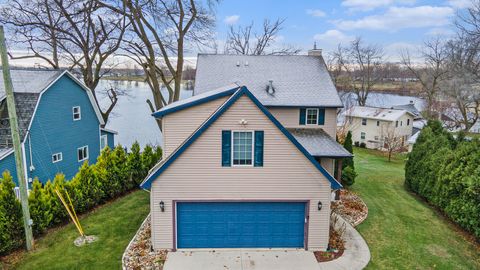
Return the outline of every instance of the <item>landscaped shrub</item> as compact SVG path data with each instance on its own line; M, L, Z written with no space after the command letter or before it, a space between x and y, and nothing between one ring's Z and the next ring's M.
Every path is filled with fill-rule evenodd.
M15 184L9 172L7 171L3 173L3 177L0 181L0 255L6 254L10 251L22 246L24 242L24 233L22 215L22 211L20 203L16 198L14 191Z
M418 194L440 209L454 221L477 237L480 238L480 154L480 141L476 139L468 141L461 135L455 140L451 134L444 130L439 122L429 122L427 126L422 130L409 156L406 164L405 181L406 187Z
M360 142L359 141L355 141L354 145L357 147L359 147L360 146Z
M354 184L357 174L351 166L348 166L342 170L342 175L341 180L342 178L342 184L347 185L345 186L350 186Z
M37 235L43 233L50 225L53 219L53 215L51 211L52 207L50 206L51 201L49 197L50 196L42 186L42 185L36 177L33 182L33 186L28 198L31 218L33 222L33 233Z
M35 178L29 197L29 202L31 217L33 221L33 233L37 236L53 226L67 222L69 218L66 210L55 192L56 189L68 192L77 213L83 213L109 200L117 197L132 189L137 188L147 174L148 170L160 160L162 155L162 148L147 146L141 154L139 144L135 143L132 147L131 152L127 153L125 149L119 146L112 150L108 148L103 149L95 164L89 165L87 161L80 167L79 171L71 181L66 181L64 174L57 174L53 181L48 180L42 187L42 183ZM23 245L24 233L21 206L14 193L15 185L9 173L5 172L3 177L0 181L0 255L5 254Z
M361 148L366 148L366 143L362 142L359 144L360 149Z
M346 150L352 154L353 154L352 134L349 130L344 141L343 146ZM351 166L354 171L354 162L353 157L350 158L344 158L343 161L342 165L342 169L344 169Z

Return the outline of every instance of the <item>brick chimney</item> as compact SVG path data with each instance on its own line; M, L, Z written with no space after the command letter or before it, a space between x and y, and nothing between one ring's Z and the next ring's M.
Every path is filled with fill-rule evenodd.
M314 41L314 46L312 50L308 50L308 56L322 56L322 49L317 49L316 41L315 43Z

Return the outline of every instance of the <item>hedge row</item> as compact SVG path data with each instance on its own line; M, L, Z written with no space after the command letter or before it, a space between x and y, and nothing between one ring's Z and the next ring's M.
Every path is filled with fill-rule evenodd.
M456 140L451 134L444 130L439 122L429 122L427 126L423 129L415 144L406 164L405 181L407 187L443 211L449 218L480 239L480 143L479 139L465 140L465 136L459 135Z
M44 186L38 179L34 180L29 197L30 214L33 221L33 229L34 235L40 235L47 229L68 221L68 214L55 193L56 188L65 189L70 195L76 211L80 214L138 187L152 167L161 159L162 151L159 147L153 148L147 145L141 153L138 143L134 143L128 153L120 145L112 150L106 148L102 151L95 164L90 165L86 162L80 167L79 171L71 181L66 181L64 175L58 173L53 181L48 180ZM4 255L24 245L24 236L22 214L20 202L16 198L13 191L15 184L7 170L0 181L0 255Z

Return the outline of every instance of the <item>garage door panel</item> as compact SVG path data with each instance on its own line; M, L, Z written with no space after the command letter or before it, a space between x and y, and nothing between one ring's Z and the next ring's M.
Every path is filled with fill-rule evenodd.
M305 203L295 202L192 202L184 203L178 202L177 207L177 248L184 248L259 248L289 247L302 248L304 244L304 233Z

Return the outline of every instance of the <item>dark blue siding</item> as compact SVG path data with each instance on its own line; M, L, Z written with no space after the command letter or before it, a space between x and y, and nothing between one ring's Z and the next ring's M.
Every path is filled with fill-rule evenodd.
M16 184L18 185L17 180L16 182L17 176L17 172L15 164L15 157L14 152L13 152L1 159L0 162L0 174L3 174L4 171L8 170L12 176ZM1 179L1 175L0 177Z
M27 140L25 147L27 162L27 170L31 179L38 177L41 182L45 182L49 179L53 179L58 172L64 173L67 179L71 179L75 175L82 163L78 162L77 153L77 148L88 145L89 149L89 162L94 163L100 151L100 136L99 121L85 91L67 75L64 75L47 90L42 96L34 117L30 131L30 140ZM73 121L72 108L75 106L81 106L81 120ZM56 163L52 163L52 154L62 152L63 160ZM34 170L30 171L30 152L29 145L31 139L31 148Z
M304 248L305 203L297 202L194 202L192 203L177 203L177 248L183 248Z

